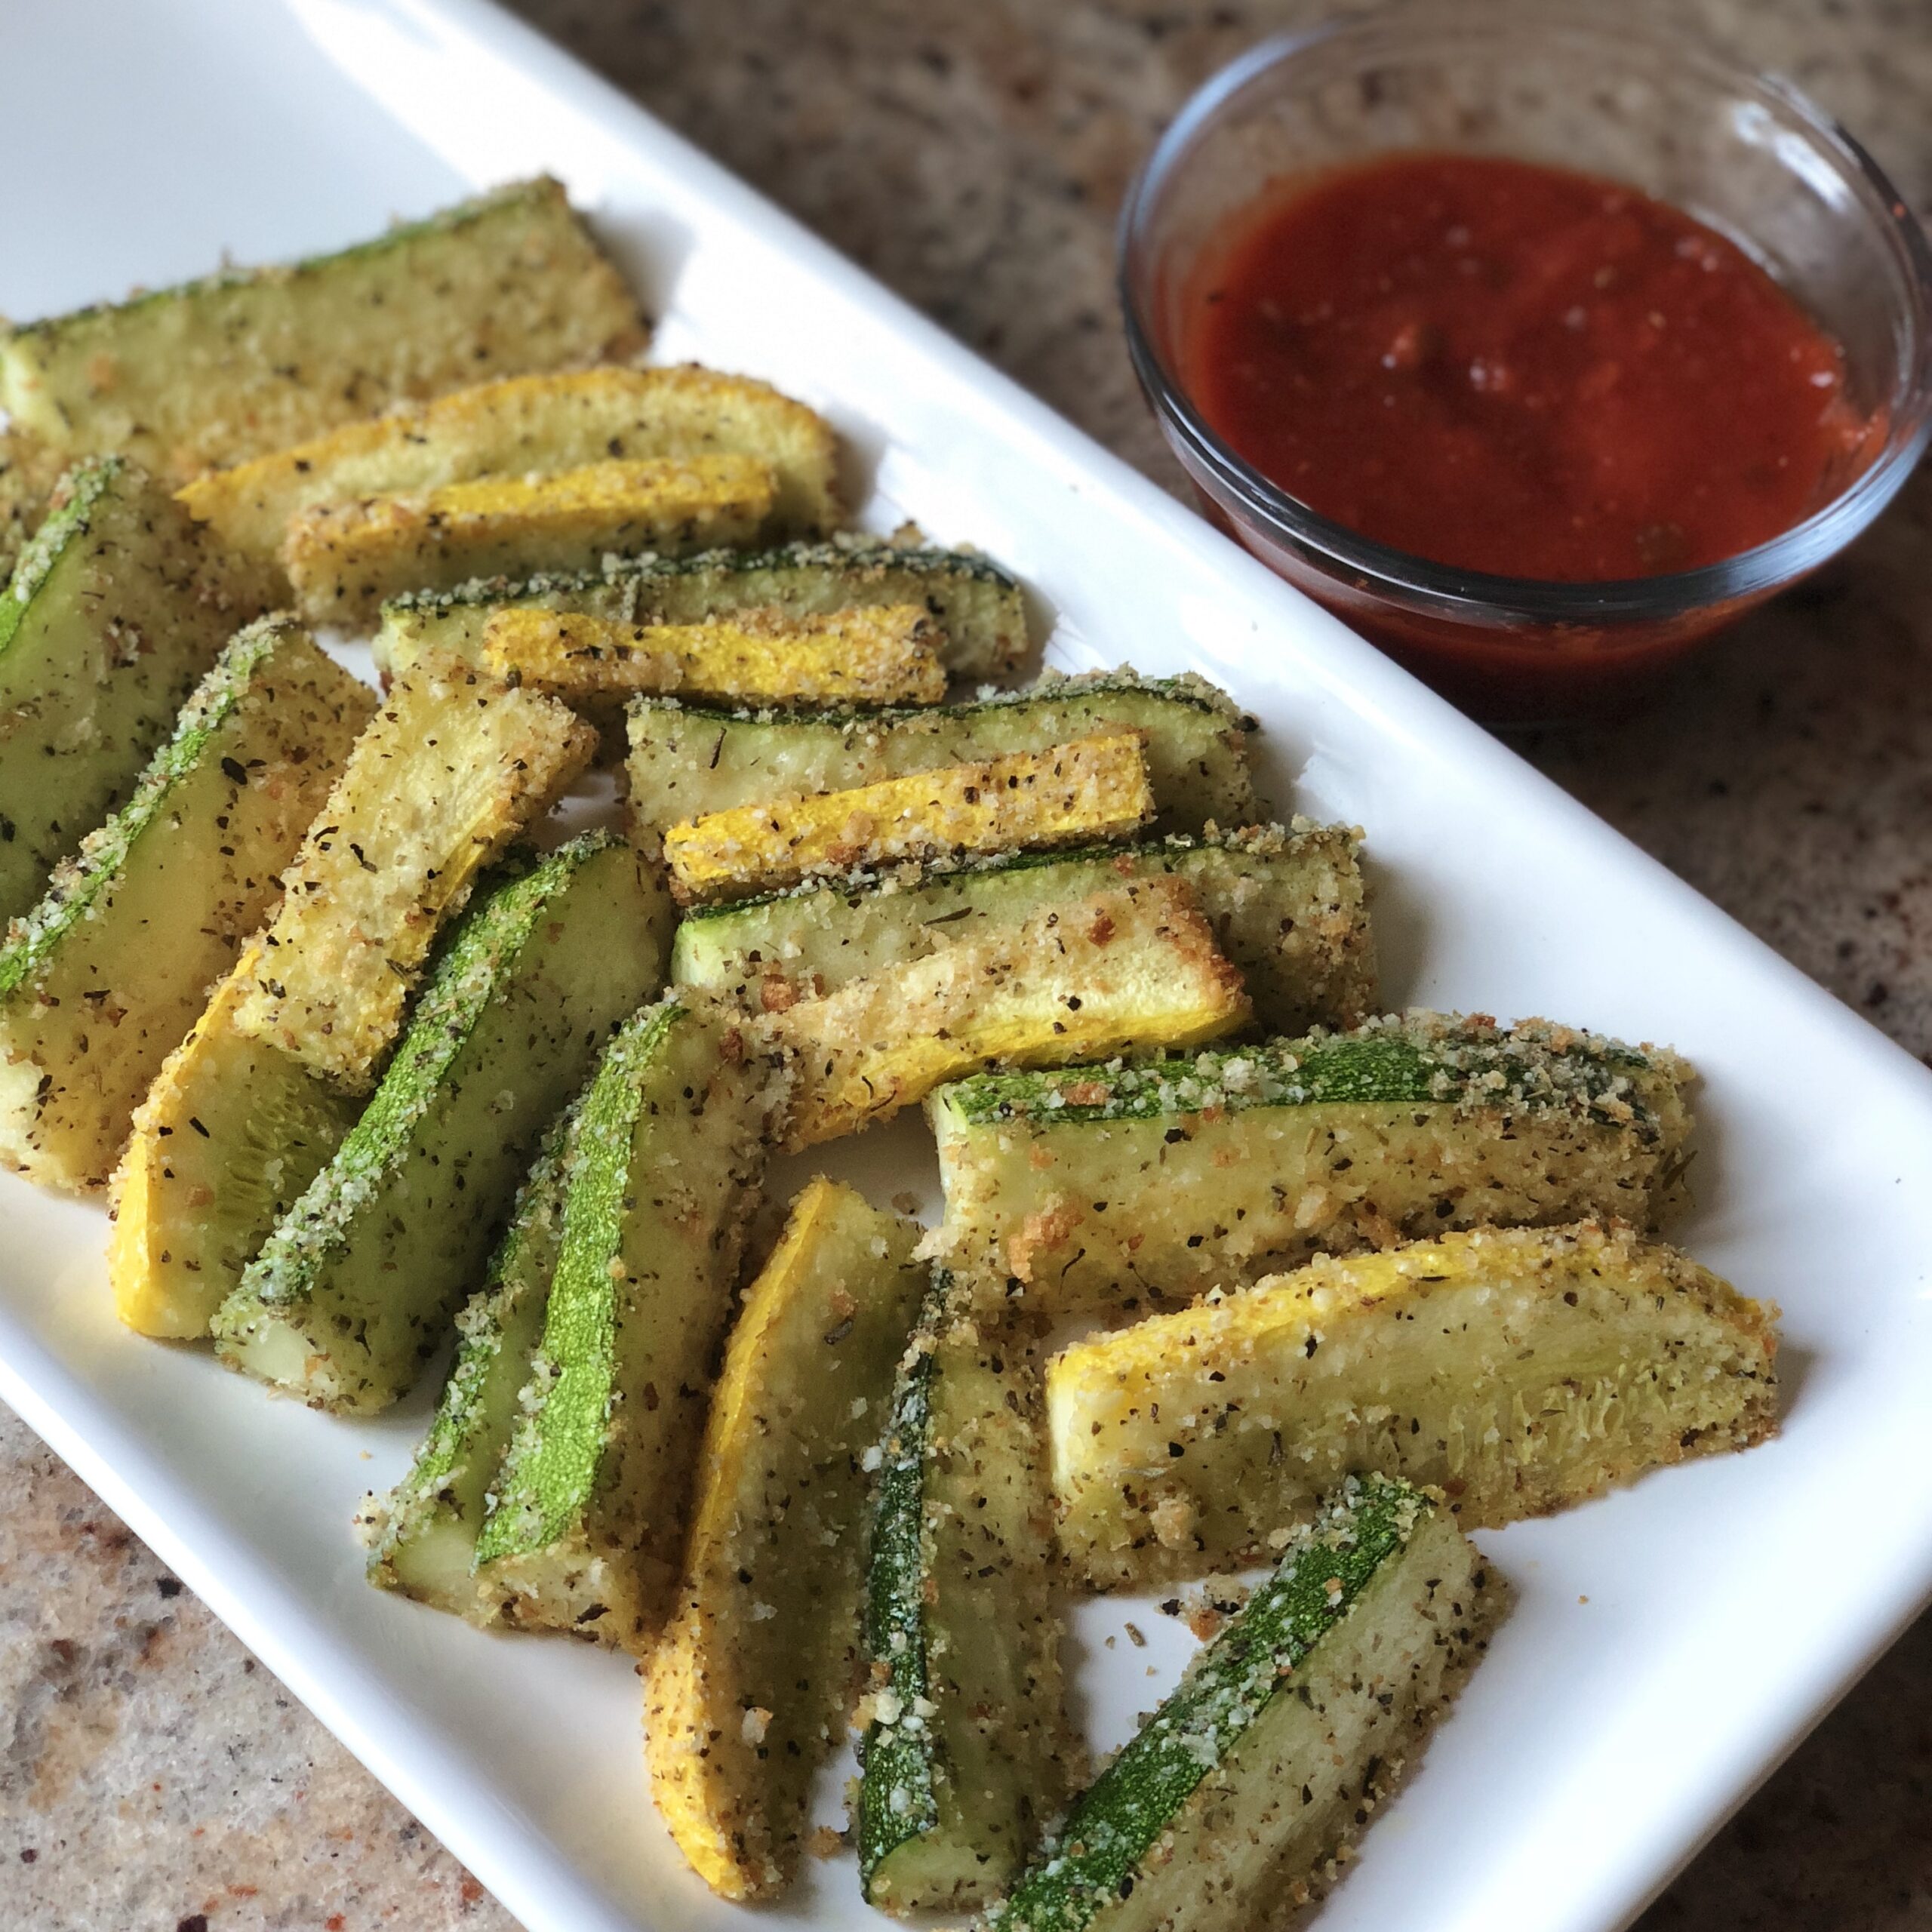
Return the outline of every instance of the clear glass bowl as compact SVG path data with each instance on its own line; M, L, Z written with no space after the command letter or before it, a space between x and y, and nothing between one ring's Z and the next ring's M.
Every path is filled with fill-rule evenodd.
M1604 709L1641 692L1694 645L1835 555L1869 525L1899 490L1932 432L1932 250L1896 189L1846 131L1784 82L1738 70L1683 39L1629 19L1588 18L1521 0L1445 0L1267 39L1206 84L1174 122L1130 191L1120 226L1120 281L1129 345L1140 378L1164 432L1216 518L1257 555L1476 715L1496 722L1536 722ZM1848 398L1878 426L1861 458L1803 521L1773 540L1715 565L1641 579L1567 584L1459 570L1386 547L1320 515L1243 460L1205 423L1177 373L1197 293L1251 205L1334 168L1404 149L1500 155L1621 180L1685 210L1740 245L1844 347Z

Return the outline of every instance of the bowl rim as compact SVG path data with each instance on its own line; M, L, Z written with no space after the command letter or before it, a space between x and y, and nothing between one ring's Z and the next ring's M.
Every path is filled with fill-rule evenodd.
M1903 195L1855 136L1783 76L1751 71L1680 31L1620 18L1613 29L1569 5L1525 5L1515 0L1432 0L1398 12L1352 11L1267 35L1209 77L1188 99L1131 180L1116 226L1116 285L1131 360L1151 407L1195 481L1225 508L1263 526L1269 538L1330 575L1343 574L1357 592L1451 619L1533 625L1661 620L1768 594L1827 561L1866 529L1895 496L1932 439L1932 243ZM1717 84L1752 96L1798 121L1854 189L1853 202L1874 203L1909 297L1906 352L1886 408L1890 415L1884 447L1835 497L1767 541L1708 565L1648 577L1573 581L1512 577L1446 565L1375 540L1312 509L1240 456L1208 423L1163 354L1142 305L1140 285L1148 226L1166 183L1186 162L1198 137L1233 99L1260 78L1340 39L1385 36L1393 28L1407 47L1423 31L1587 39L1624 48L1642 41Z

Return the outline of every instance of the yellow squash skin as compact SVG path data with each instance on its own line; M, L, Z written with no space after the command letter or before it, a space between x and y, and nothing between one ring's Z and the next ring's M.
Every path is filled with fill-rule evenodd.
M875 605L917 605L934 622L949 672L962 678L1012 675L1023 669L1031 651L1026 609L1018 584L978 553L912 546L842 531L827 539L673 558L651 553L599 564L583 574L485 581L445 592L400 598L385 606L371 651L378 668L393 673L432 653L478 660L484 627L494 609L514 604L641 623L690 623L755 611L780 612L789 619ZM903 769L946 763L974 754L971 748L925 758ZM1081 734L1081 730L1046 728L1035 743L1060 742ZM667 824L715 807L665 811L654 822ZM1233 823L1245 794L1232 792L1221 817ZM7 474L0 466L0 534L4 534ZM869 770L840 780L848 784L894 773ZM800 793L825 787L808 782L792 789ZM749 801L736 795L717 801L719 805Z
M445 589L477 577L594 568L606 554L650 551L674 555L748 541L765 528L776 494L776 475L770 464L753 457L718 455L679 460L610 460L545 477L481 477L416 494L376 496L302 512L289 525L280 556L299 609L312 621L354 624L373 620L385 599L411 590Z
M1776 1428L1776 1314L1675 1251L1620 1225L1585 1223L1558 1229L1479 1229L1377 1254L1321 1260L1255 1287L1072 1345L1049 1365L1047 1398L1054 1484L1069 1558L1095 1586L1141 1586L1265 1560L1343 1475L1370 1470L1441 1489L1464 1527L1492 1526L1560 1509L1656 1466L1756 1443Z
M466 388L195 478L177 494L192 516L211 524L226 543L262 561L274 562L290 521L310 509L372 497L433 490L478 477L549 474L602 461L740 454L771 463L779 477L774 522L789 535L832 531L844 521L836 486L837 440L823 418L762 382L688 365L645 369L611 366L513 377Z
M537 606L508 607L491 612L483 632L481 662L489 673L577 702L648 691L757 706L934 704L944 697L946 683L938 628L918 605L883 605L796 616L769 608L688 624L640 624L586 614L552 612Z
M851 1189L820 1177L798 1196L779 1246L746 1292L707 1424L696 1507L677 1609L648 1666L647 1747L654 1799L692 1868L721 1897L743 1901L774 1898L791 1883L802 1854L814 1778L836 1741L857 1677L867 1484L862 1464L889 1407L894 1368L918 1312L927 1271L912 1261L918 1226L875 1211Z
M789 886L808 876L847 872L857 866L963 854L1048 848L1121 837L1148 823L1155 810L1140 731L1121 728L1051 747L952 765L820 795L734 808L672 826L663 840L675 892L683 903L736 897Z

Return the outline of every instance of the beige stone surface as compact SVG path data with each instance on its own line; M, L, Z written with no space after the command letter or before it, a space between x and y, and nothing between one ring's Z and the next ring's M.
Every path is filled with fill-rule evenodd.
M525 13L1091 431L1172 486L1177 481L1135 395L1112 309L1110 223L1124 183L1152 136L1195 82L1267 27L1314 16L1312 6L1148 0L521 0ZM266 1927L509 1930L512 1922L17 1423L0 1414L0 1927L20 1932L242 1932ZM1924 476L1854 554L1744 629L1659 709L1633 725L1528 746L1545 769L1919 1056L1932 1055L1932 485ZM1932 1623L1915 1628L1652 1910L1652 1932L1932 1932ZM1691 22L1737 53L1797 77L1866 139L1921 211L1932 205L1932 7L1909 0L1626 0L1641 13Z

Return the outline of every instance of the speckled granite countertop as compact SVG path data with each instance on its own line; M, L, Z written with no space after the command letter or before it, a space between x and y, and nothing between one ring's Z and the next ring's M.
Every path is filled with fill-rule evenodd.
M1111 301L1111 223L1128 176L1164 120L1197 81L1265 29L1321 11L1312 5L1060 0L521 0L524 12L1094 434L1172 487L1179 482L1133 388ZM0 1411L0 1924L8 1932L249 1932L263 1927L509 1932L512 1922L14 1419ZM1761 614L1644 722L1528 747L1544 769L1918 1054L1932 1056L1932 475L1924 473L1857 550L1795 597ZM1653 1909L1646 1927L1750 1932L1932 1932L1932 1619L1915 1629ZM1932 7L1924 0L1624 0L1799 79L1864 138L1921 210L1932 210Z

